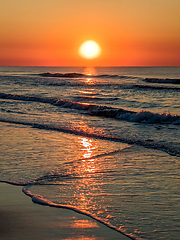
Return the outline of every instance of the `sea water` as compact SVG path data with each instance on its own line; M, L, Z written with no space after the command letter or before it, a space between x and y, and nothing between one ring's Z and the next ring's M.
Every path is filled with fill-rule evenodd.
M179 187L180 127L180 68L176 67L148 68L87 68L17 67L0 67L0 137L1 141L0 168L0 180L14 184L24 185L23 192L32 197L34 202L59 207L65 207L87 215L124 234L133 239L178 239L180 223Z

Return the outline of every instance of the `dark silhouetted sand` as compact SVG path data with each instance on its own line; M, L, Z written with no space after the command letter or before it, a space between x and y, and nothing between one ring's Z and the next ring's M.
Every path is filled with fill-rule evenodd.
M64 209L58 209L39 205L32 202L30 197L26 196L22 191L22 187L10 185L5 183L0 183L0 239L3 240L70 240L117 240L115 239L124 240L128 240L129 238L95 221L88 217L74 212L70 210Z

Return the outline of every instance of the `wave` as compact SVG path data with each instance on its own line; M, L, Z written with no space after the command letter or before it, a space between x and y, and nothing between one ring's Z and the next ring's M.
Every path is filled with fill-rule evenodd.
M90 82L77 81L71 82L73 81L69 82L68 80L64 81L63 80L59 81L42 83L41 84L50 86L59 87L63 86L74 87L92 85L98 87L110 87L124 89L132 89L137 88L142 89L163 90L167 90L180 91L180 88L175 86L161 86L136 84L132 84L128 83L129 84L124 84L121 82L105 82L101 81L95 82L94 81Z
M80 73L75 73L77 72L71 73L58 73L44 72L44 73L37 74L44 77L67 78L102 78L107 78L124 79L136 79L140 77L136 76L130 76L124 75L112 74L108 74L92 75L88 75ZM139 78L146 82L155 83L173 84L180 84L180 79L172 78Z
M110 75L106 74L102 75L93 75L89 76L84 74L76 73L64 73L66 74L58 73L42 73L37 75L40 76L48 77L45 79L46 78L33 78L33 82L31 83L33 86L37 86L41 85L57 87L65 86L72 87L85 86L108 87L112 88L129 89L133 89L137 88L141 89L160 90L165 90L180 91L180 87L178 87L178 84L169 84L169 86L168 86L164 84L157 84L153 85L155 82L141 78L132 76L116 75ZM12 85L12 80L16 84L25 84L29 83L29 78L27 79L21 76L18 76L18 78L14 78L14 76L3 76L6 85L10 78ZM85 81L84 78L92 78L97 80L95 81ZM135 83L134 84L134 80L146 81L148 83L146 84L140 83L139 81ZM117 81L107 81L108 77L110 79L117 79ZM126 81L120 81L122 80L128 80ZM52 79L47 79L49 77ZM164 81L164 79L161 80ZM102 80L105 79L107 80ZM168 79L171 80L173 79Z
M76 96L78 97L74 97L73 99L78 100L84 100L89 101L87 100L92 101L90 100L97 101L115 101L119 99L116 97L102 97L88 96Z
M131 122L135 122L151 124L172 124L179 125L180 123L180 115L172 115L169 113L155 113L148 111L143 111L137 112L126 110L126 109L110 107L102 105L92 104L82 103L74 101L64 99L60 99L48 97L24 96L26 95L15 95L3 93L0 93L0 98L3 99L9 99L25 101L30 101L37 102L46 103L65 108L75 109L84 111L84 114L88 114L90 115L109 118L113 118L117 120L123 120Z
M148 111L139 111L141 112L133 113L127 113L129 112L122 114L117 114L116 118L119 119L128 121L132 122L136 122L152 124L158 123L165 124L174 124L179 125L180 123L180 116L178 115L172 115L168 113L164 113L158 114L160 113L155 113Z
M174 79L164 78L166 79L158 78L145 78L144 80L145 82L156 83L171 84L180 84L180 79Z
M180 88L178 87L164 86L150 85L135 84L133 86L134 88L145 89L161 90L169 90L176 91L180 91Z
M140 140L136 139L126 138L100 133L92 132L94 133L83 131L85 130L79 129L66 127L62 126L57 126L37 123L25 121L10 120L6 119L0 118L0 121L3 122L14 124L18 124L28 126L35 128L41 129L61 132L65 133L72 134L79 136L90 137L90 138L99 139L116 142L120 142L132 145L134 144L140 146L147 148L154 149L156 149L167 153L170 155L180 157L180 150L177 148L171 146L171 144L165 143L157 142L153 140Z
M85 77L86 75L78 73L63 73L65 74L61 73L57 73L43 72L45 73L41 73L38 75L45 77L51 77L66 78L76 78Z
M72 81L74 82L70 81L66 80L66 82L63 78L63 80L56 82L50 82L42 83L42 85L55 86L55 87L58 86L58 87L61 86L76 87L81 86L88 86L86 85L90 86L103 87L118 87L125 88L125 89L130 87L122 84L109 82L99 82L101 81L96 82L92 81L88 82L82 81Z
M48 77L63 78L112 78L123 79L136 78L136 77L120 75L107 74L93 75L89 75L73 72L75 73L57 73L45 72L43 73L37 74L44 77Z
M74 79L83 78L99 78L104 79L102 78L109 79L113 79L128 80L139 79L143 81L148 83L169 84L173 84L177 85L180 84L180 79L176 79L164 78L166 79L158 78L143 78L135 76L119 75L108 74L94 75L87 75L79 73L54 73L47 72L43 73L38 74L43 77L62 78L66 78L66 81L50 82L47 83L48 85L53 86L62 86L66 85L73 86L92 85L99 86L111 86L123 88L140 88L147 89L168 90L180 90L180 88L175 86L169 86L159 85L161 86L154 85L130 84L127 82L129 84L124 84L121 82L93 82L85 83L87 82L68 82L67 79L70 78L76 78Z
M103 87L111 87L123 89L132 89L137 88L142 89L163 90L167 90L180 91L180 88L175 86L162 86L148 85L136 84L132 84L132 85L128 83L129 84L123 84L121 81L120 83L116 82L117 83L113 82L114 83L110 82L78 82L80 81L72 82L68 82L67 80L65 81L51 82L43 83L44 85L53 86L67 86L72 87L76 86L76 87L80 86L84 86L91 85L98 87L98 86Z

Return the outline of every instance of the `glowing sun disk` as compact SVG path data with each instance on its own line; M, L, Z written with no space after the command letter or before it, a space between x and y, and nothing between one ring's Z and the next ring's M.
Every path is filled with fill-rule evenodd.
M89 41L84 41L86 42L82 43L79 49L79 53L81 57L88 59L93 59L98 57L101 53L101 49L99 45L99 44L92 40L87 40Z

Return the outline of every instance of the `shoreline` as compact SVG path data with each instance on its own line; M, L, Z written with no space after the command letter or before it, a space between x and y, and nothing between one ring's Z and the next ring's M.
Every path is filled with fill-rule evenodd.
M71 210L60 208L53 208L33 203L30 197L26 196L22 191L22 186L16 186L5 183L0 183L0 190L1 194L0 199L0 234L1 240L9 240L13 239L24 240L24 239L28 240L32 239L36 240L81 240L115 240L117 239L122 240L126 240L131 239L123 234L117 232L98 222L85 215L79 214Z

